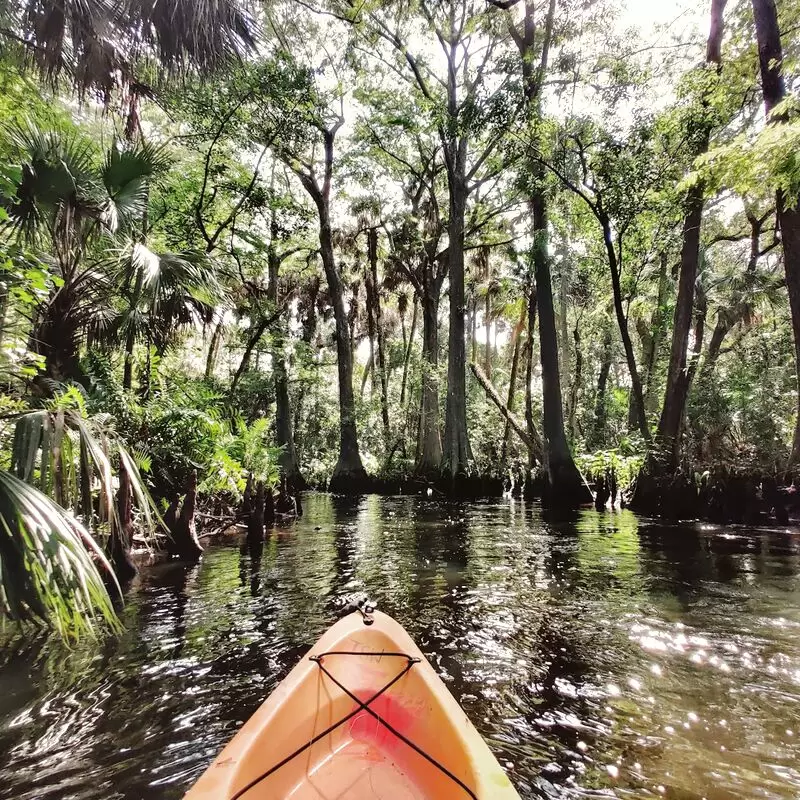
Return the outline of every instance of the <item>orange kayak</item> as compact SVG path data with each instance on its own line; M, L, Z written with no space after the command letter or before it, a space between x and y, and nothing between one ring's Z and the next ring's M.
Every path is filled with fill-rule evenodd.
M426 659L402 627L386 614L353 612L331 627L233 738L186 795L184 800L465 800L520 800L516 791L493 754Z

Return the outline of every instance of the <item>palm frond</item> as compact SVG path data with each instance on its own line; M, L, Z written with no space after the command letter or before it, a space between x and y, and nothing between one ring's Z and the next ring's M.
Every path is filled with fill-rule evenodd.
M38 490L4 471L0 471L0 614L16 622L35 621L51 626L63 636L72 637L92 630L102 622L116 627L117 621L113 606L101 574L119 591L109 565L102 552L82 525Z
M121 0L9 0L12 11L7 17L16 38L30 43L31 57L43 75L52 81L66 73L80 92L93 88L106 103L117 89L135 84L135 62L155 58L162 69L174 71L196 68L203 70L211 69L228 60L240 57L255 46L254 22L244 3L237 0Z
M97 219L102 210L103 200L94 163L94 151L91 144L76 135L39 128L35 123L29 121L10 130L10 138L19 156L21 169L14 202L8 210L12 226L23 240L33 241L45 224L60 245L66 249L71 246L84 218Z
M135 277L141 276L142 286L146 287L159 280L161 268L161 258L145 244L141 242L135 242L128 253L129 264L122 263L127 284Z
M232 0L173 0L169 3L152 0L127 0L124 13L125 26L138 31L140 44L151 47L163 68L182 70L192 66L202 69L211 69L227 61L240 57L255 46L254 22L243 3Z
M148 141L140 141L134 146L127 146L118 140L108 151L102 170L103 181L110 195L114 193L132 181L141 180L149 180L164 172L170 167L172 160L165 145L156 145Z
M114 3L109 0L24 0L18 4L23 8L23 29L26 37L35 43L34 57L42 72L53 79L65 70L72 72L76 79L91 66L92 85L113 84L113 71L120 66L121 57L111 43L111 25L116 13Z
M114 274L117 285L122 286L128 305L114 316L113 320L103 331L97 330L99 338L117 342L122 332L132 333L136 340L145 337L161 351L167 347L179 329L190 325L207 323L213 316L215 308L223 295L216 261L201 253L154 252L145 243L136 242L116 251L106 270Z
M12 453L12 469L20 480L36 485L64 507L82 511L85 526L101 536L108 535L111 526L119 526L115 498L116 490L114 458L128 474L136 504L143 517L145 534L152 534L163 525L154 502L145 485L135 461L121 443L113 428L113 420L107 415L85 416L82 398L64 399L66 395L60 395L51 404L52 408L33 411L20 415L16 420ZM97 486L97 526L93 526L96 505L86 506L87 486Z
M147 206L149 186L154 177L168 168L171 161L164 146L156 146L148 142L142 142L134 147L126 148L119 142L109 149L101 171L101 177L108 199L105 210L105 220L108 228L113 232L122 227L139 224Z
M179 295L192 298L199 303L211 306L215 305L221 299L223 292L218 276L219 269L217 262L206 254L193 252L181 253L163 252L158 255L160 267L157 276L152 276L148 289L155 305L171 295Z
M157 505L150 494L141 478L139 467L134 459L123 446L118 446L118 452L121 464L129 476L134 499L137 506L145 518L145 532L151 532L164 527Z

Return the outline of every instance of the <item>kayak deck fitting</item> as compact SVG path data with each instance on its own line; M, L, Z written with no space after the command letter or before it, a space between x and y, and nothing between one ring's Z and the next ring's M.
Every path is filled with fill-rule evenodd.
M351 613L331 627L245 724L185 796L185 800L451 800L519 800L519 796L492 753L436 673L403 628L389 616L369 610Z

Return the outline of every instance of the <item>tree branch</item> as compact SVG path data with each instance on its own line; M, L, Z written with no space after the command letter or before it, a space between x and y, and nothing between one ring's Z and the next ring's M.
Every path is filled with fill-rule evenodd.
M528 433L525 426L503 402L491 381L477 363L471 362L469 366L473 374L484 390L487 396L495 405L503 417L507 421L531 454L541 463L543 455L543 445L537 434L534 430L535 438L531 437Z
M214 245L206 228L203 216L209 177L212 154L228 123L238 111L252 96L253 92L247 92L223 118L216 131L207 150L204 161L204 174L200 192L195 207L195 216L200 232L207 244L207 250L212 250Z

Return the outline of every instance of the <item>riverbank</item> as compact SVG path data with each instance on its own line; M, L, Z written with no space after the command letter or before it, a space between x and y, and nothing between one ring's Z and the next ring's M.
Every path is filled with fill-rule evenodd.
M689 473L681 472L649 483L647 493L637 491L636 478L627 486L617 486L617 480L612 470L587 475L587 482L595 499L595 508L629 508L645 516L672 521L703 521L721 524L727 523L760 526L800 524L800 494L789 477L720 469ZM415 476L369 477L365 482L348 493L356 496L370 494L389 496L411 495L435 499L473 501L499 498L505 496L546 503L546 486L543 477L537 474L527 480L521 475L514 481L508 476L483 476L461 477L455 480L444 477L427 479ZM323 491L327 488L323 484L312 488Z

